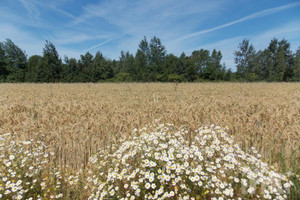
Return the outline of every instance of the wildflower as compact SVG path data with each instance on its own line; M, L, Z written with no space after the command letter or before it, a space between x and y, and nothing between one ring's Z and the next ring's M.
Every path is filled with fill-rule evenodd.
M146 189L149 189L151 185L149 184L151 183L146 183L145 186Z
M11 189L12 192L15 192L19 189L17 187L13 186Z
M204 198L221 199L228 198L233 199L237 199L239 195L247 198L248 193L258 198L265 196L269 198L268 194L274 195L279 199L283 196L281 187L286 189L290 187L289 182L273 171L272 172L268 166L256 157L257 153L253 154L242 151L237 144L234 144L233 137L225 132L222 128L217 126L201 127L196 132L190 135L195 135L194 140L190 146L186 141L183 136L188 133L186 129L174 132L172 127L160 125L149 132L146 127L137 132L141 135L130 137L117 148L114 152L110 153L104 150L96 154L96 160L102 160L107 166L99 165L90 161L91 169L95 168L94 176L89 183L94 184L90 200L100 195L103 199L109 196L108 192L118 191L118 199L130 199L135 196L146 199L173 198L176 193L176 198L181 199L197 199L197 194L192 189L200 187ZM269 193L260 190L256 190L252 187L252 183L259 184L266 183ZM240 191L242 187L248 187L247 195ZM270 188L269 185L276 180L281 180ZM122 187L116 189L117 185L125 185ZM103 186L99 187L100 182L104 182ZM234 177L234 174L239 176Z
M249 194L251 194L255 191L254 187L250 186L252 187L247 188L249 189L247 190Z
M10 160L14 160L15 158L15 156L14 155L10 155L9 158Z
M285 182L283 186L288 189L289 187L290 189L291 184L287 182L286 184Z
M154 183L152 183L151 186L152 189L155 189L156 188L156 184Z
M152 176L150 177L149 178L149 182L153 182L154 181L154 177Z

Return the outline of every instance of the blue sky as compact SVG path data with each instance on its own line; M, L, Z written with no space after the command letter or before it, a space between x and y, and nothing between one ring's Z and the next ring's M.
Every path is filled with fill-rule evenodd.
M291 47L294 52L300 45L300 1L276 0L214 0L133 0L88 0L84 1L74 0L1 0L0 9L0 41L10 38L13 42L26 51L27 55L41 54L46 40L51 41L56 47L61 57L67 56L77 58L88 51L94 53L99 50L108 58L119 59L121 49L135 54L139 43L145 35L149 41L153 35L159 37L166 48L168 53L172 53L178 56L184 51L189 56L193 50L197 50L202 48L211 50L215 48L222 51L223 57L222 61L229 68L235 69L233 52L244 38L249 39L257 50L266 48L272 38L286 39L291 43Z

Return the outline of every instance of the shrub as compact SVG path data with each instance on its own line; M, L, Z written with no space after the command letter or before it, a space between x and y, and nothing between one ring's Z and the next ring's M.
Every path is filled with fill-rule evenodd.
M60 172L55 167L49 166L50 158L53 154L43 142L34 140L24 141L18 141L14 134L4 134L0 136L0 199L40 199L44 198L51 199L62 199L63 196L62 191L62 177Z
M169 74L168 77L168 81L171 82L183 82L185 80L183 76L182 75L174 74Z
M278 173L261 160L255 148L251 148L251 152L245 152L241 150L237 144L234 144L234 138L226 133L225 129L214 125L202 127L192 133L183 128L177 132L172 125L165 125L161 124L156 126L143 128L135 131L128 139L120 141L121 145L112 147L111 152L104 148L95 155L90 158L89 174L87 181L87 187L92 193L89 199L202 199L285 199L292 184L285 175ZM194 135L190 140L194 142L188 142L185 138Z
M130 74L129 73L121 72L117 74L115 79L117 82L121 82L130 81Z

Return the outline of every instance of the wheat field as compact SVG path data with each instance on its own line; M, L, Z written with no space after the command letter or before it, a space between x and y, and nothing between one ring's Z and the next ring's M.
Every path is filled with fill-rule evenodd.
M262 155L264 161L284 169L299 168L300 152L300 83L182 83L178 84L146 83L133 83L115 84L103 83L101 84L0 84L0 133L16 132L21 139L39 138L47 144L54 147L57 158L62 166L68 166L73 169L84 167L88 161L89 157L96 152L98 148L118 142L119 138L127 137L134 128L140 128L157 120L163 123L173 123L176 127L185 126L191 130L204 125L214 124L229 128L229 133L233 134L243 149L255 146Z

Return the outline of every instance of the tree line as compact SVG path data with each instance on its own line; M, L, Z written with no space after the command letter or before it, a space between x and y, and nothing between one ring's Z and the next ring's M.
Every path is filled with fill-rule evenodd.
M154 37L148 42L145 36L139 43L137 51L135 55L128 52L121 51L119 60L112 60L107 58L99 51L94 55L88 52L83 55L80 55L80 59L70 58L66 56L62 61L54 44L48 41L45 43L42 56L38 55L27 57L26 53L9 39L0 43L0 82L121 82L125 81L132 82L184 82L217 81L300 81L300 46L294 54L290 48L290 44L286 39L279 40L275 38L271 40L268 47L263 50L256 51L252 44L246 38L242 41L234 52L236 68L236 72L226 68L225 64L221 63L222 55L221 51L215 50L211 51L203 49L193 51L191 55L187 55L183 53L178 57L173 54L168 54L165 47L158 37Z

